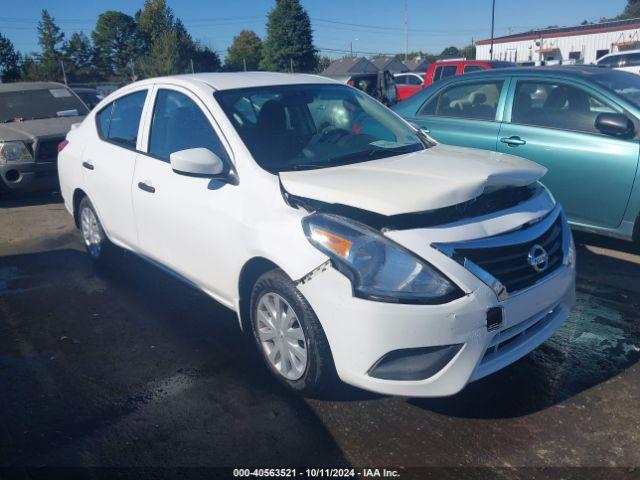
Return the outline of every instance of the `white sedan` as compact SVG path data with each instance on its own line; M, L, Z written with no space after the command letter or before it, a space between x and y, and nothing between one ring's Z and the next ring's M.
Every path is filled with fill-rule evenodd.
M102 266L123 248L138 254L237 312L240 328L253 336L268 368L278 379L304 395L316 395L337 376L347 383L375 392L414 396L443 396L457 393L468 383L505 367L541 344L563 323L575 300L574 247L563 211L538 180L546 173L544 167L510 155L439 145L366 94L319 76L266 73L189 75L150 79L128 85L103 100L59 147L59 177L65 204L81 230L90 258Z

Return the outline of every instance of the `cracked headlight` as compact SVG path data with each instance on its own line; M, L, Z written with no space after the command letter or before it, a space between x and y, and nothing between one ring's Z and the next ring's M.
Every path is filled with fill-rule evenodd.
M34 161L31 154L23 142L19 141L6 141L4 142L0 142L0 164L4 164L8 162L27 162Z
M355 296L377 301L401 303L442 304L463 296L463 292L457 286L431 265L373 229L340 216L325 214L314 214L303 219L303 226L306 236L313 245L331 258L335 267L350 279Z

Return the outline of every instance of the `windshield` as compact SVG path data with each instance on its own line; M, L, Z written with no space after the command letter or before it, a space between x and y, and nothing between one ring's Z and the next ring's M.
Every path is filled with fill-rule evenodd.
M296 85L274 86L221 91L214 94L228 117L260 166L271 172L320 168L362 162L421 150L431 145L428 140L410 127L384 106L360 91L345 86L344 85Z
M84 115L88 113L86 106L64 86L50 89L27 90L4 92L0 93L0 123L66 116Z
M606 70L602 73L598 73L592 77L595 82L613 91L631 103L640 108L640 76L627 72Z

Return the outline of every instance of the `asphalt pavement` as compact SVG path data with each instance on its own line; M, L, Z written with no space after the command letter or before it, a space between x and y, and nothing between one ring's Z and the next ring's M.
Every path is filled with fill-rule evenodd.
M502 371L472 384L454 398L422 399L380 396L345 387L324 400L305 400L286 391L273 380L238 327L235 315L208 297L182 284L129 253L105 271L96 271L84 253L81 238L58 197L48 195L0 201L0 466L200 467L215 466L368 466L487 467L507 478L511 467L618 467L597 472L637 472L640 461L640 251L629 244L590 236L578 235L578 303L565 325L539 349Z

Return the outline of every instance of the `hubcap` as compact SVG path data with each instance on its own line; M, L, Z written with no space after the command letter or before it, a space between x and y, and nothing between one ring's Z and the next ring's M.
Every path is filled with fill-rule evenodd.
M281 375L290 380L296 380L302 377L306 369L307 361L307 345L306 338L296 313L287 301L276 293L266 293L258 300L257 311L257 325L258 335L263 349L269 362Z
M81 228L85 244L91 256L96 257L100 256L102 239L98 221L92 209L88 208L84 208L81 213Z

